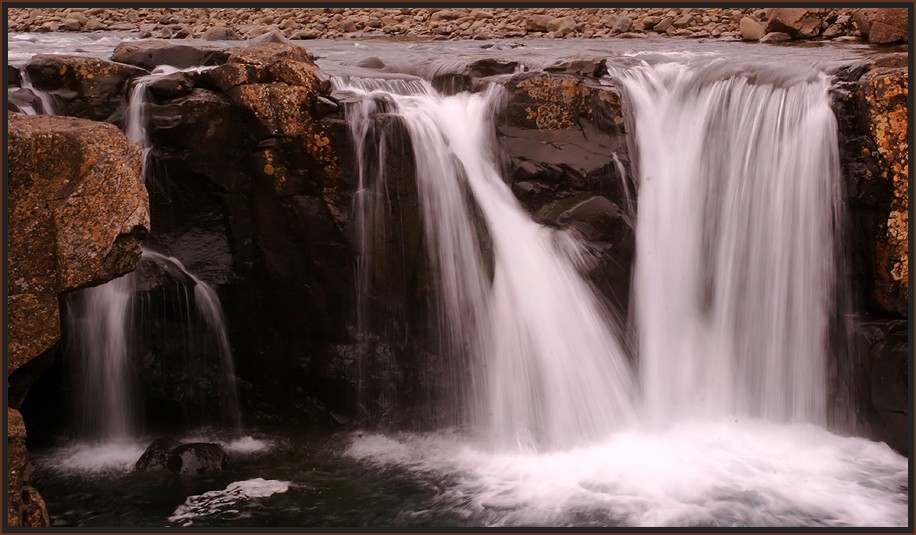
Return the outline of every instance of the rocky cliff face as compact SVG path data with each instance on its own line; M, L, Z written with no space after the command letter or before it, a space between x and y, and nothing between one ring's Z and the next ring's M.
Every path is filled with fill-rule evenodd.
M133 270L140 256L140 242L149 230L148 196L140 178L140 151L113 125L66 117L32 117L11 113L8 125L9 205L9 299L9 415L10 478L8 519L11 526L47 525L47 514L37 492L27 486L27 456L25 450L25 428L17 410L29 388L49 364L53 349L60 338L59 295L75 289L100 284Z

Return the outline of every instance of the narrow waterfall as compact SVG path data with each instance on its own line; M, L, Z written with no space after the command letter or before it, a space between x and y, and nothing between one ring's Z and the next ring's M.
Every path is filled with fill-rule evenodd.
M157 311L147 295L148 289L137 273L133 272L102 285L77 292L68 297L67 320L70 327L68 338L78 388L77 407L81 429L91 438L111 440L126 439L137 434L142 411L136 365L151 343L149 328L156 320ZM214 341L216 358L210 363L193 363L192 368L206 377L218 374L218 400L199 400L202 406L213 406L212 415L203 415L195 422L202 425L220 425L227 429L239 430L241 422L233 360L223 311L213 288L188 271L177 259L144 249L139 269L153 268L176 281L172 289L164 288L165 292L178 292L172 300L179 308L174 315L181 319L181 324L171 329L170 335L183 340L184 355L170 355L176 359L175 367L190 359L195 345L206 346L208 337ZM193 287L192 295L187 292L188 286Z
M27 69L23 68L20 73L21 79L21 87L30 91L38 98L41 105L41 110L36 110L34 107L30 106L23 110L27 115L55 115L56 113L52 98L47 92L34 88Z
M133 362L138 352L146 351L143 332L153 320L149 305L140 297L143 283L135 272L98 286L76 292L68 301L68 313L71 326L78 391L78 410L85 429L93 438L122 439L134 435L140 415L138 384ZM218 406L214 412L217 416L200 417L198 424L219 424L236 432L241 428L241 412L239 407L234 364L222 306L214 289L185 268L178 259L144 249L140 263L153 264L178 282L182 296L178 299L183 325L176 326L176 336L205 344L208 337L214 337L217 357L215 370L210 370L204 362L195 368L209 376L215 371L219 378ZM129 98L125 130L127 137L140 145L143 151L142 171L144 182L149 180L148 162L151 148L147 131L146 103L148 85L158 77L180 71L164 65L136 81ZM184 343L184 360L190 358L190 348L195 342ZM204 325L204 334L195 326L200 320ZM193 298L187 294L185 287L193 287Z
M741 71L722 58L713 61L645 63L617 73L635 110L635 138L638 154L639 186L635 286L640 374L647 416L654 424L666 424L687 418L748 417L822 424L826 423L826 356L837 269L835 235L841 213L837 128L828 95L830 81L826 75L772 66L758 66Z
M369 169L382 170L363 150L369 125L393 114L405 125L412 146L429 261L437 283L440 325L456 350L457 368L470 368L469 376L459 376L464 407L471 422L481 428L496 447L547 448L569 446L603 437L634 419L633 383L627 359L613 324L592 289L578 269L575 256L562 247L557 232L535 223L515 198L499 173L492 147L493 130L492 119L502 91L494 86L484 93L444 96L424 82L351 81L347 85L338 80L339 87L361 95L363 102L349 109L351 133L360 159L360 196L373 191L385 177L364 172ZM485 267L484 255L472 215L479 211L492 245L493 276ZM358 201L362 234L371 233L374 216ZM384 113L378 113L372 101L385 103Z

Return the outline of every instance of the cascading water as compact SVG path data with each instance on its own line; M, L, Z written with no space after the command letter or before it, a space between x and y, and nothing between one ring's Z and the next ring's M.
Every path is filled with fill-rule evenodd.
M555 232L534 222L519 204L499 174L491 147L493 109L501 94L497 86L481 94L441 95L424 82L422 90L403 95L404 82L391 84L376 80L370 84L353 82L345 89L362 93L365 99L385 99L407 128L414 153L418 188L431 264L438 282L441 321L452 343L465 353L459 367L472 366L464 401L467 411L486 429L490 440L498 446L527 448L569 446L600 438L634 420L631 372L614 328L592 288L579 272L575 261L557 243ZM479 209L493 247L493 276L485 269L480 244L470 213ZM363 102L358 118L351 117L351 134L361 148L374 107ZM361 182L360 192L372 187Z
M640 187L635 286L640 372L647 416L656 424L703 417L758 417L773 420L826 424L826 355L836 273L835 231L840 219L840 178L836 124L828 96L830 82L826 75L758 65L739 72L724 58L698 65L678 61L632 67L618 73L634 111Z
M138 334L147 319L144 303L136 298L141 286L135 272L101 285L83 290L70 297L68 310L79 363L75 368L80 386L79 414L83 422L82 429L95 438L122 439L132 436L139 418L135 380L130 357L137 350ZM173 274L194 288L193 305L187 293L178 301L183 309L179 315L187 319L182 329L184 337L194 336L192 308L215 338L218 356L219 384L219 419L203 418L205 423L219 423L235 432L241 428L241 421L233 359L222 306L214 289L185 268L178 259L145 249L140 262L155 263L167 273ZM128 138L140 145L143 151L142 176L148 182L148 163L151 147L147 132L146 106L148 85L158 77L180 71L168 66L161 66L148 75L136 80L129 99L125 131ZM198 71L206 68L191 68L184 71Z
M437 508L490 525L655 526L801 526L902 525L906 523L907 460L883 445L826 431L826 361L836 285L836 236L841 219L836 126L828 99L829 79L816 71L758 67L738 71L723 60L691 64L648 64L610 73L623 84L635 117L631 118L638 198L637 252L634 298L641 400L631 400L630 372L611 323L605 318L595 293L576 270L575 247L532 221L500 179L489 143L498 90L444 97L425 84L351 81L337 85L364 98L347 109L353 140L359 147L374 121L397 115L410 136L431 266L441 300L440 323L467 353L457 361L472 368L464 395L488 440L483 444L460 431L355 436L347 454L372 466L393 466L448 486L435 500ZM396 215L384 210L382 176L361 173L360 192L375 190L382 204L360 225L368 233L374 220ZM475 213L482 215L487 237L474 227ZM487 238L492 240L492 277L488 266ZM361 169L369 168L366 154L360 153Z
M33 85L29 75L27 69L22 69L20 74L21 78L21 87L30 91L38 98L41 105L41 113L32 106L28 106L22 111L29 115L36 115L40 114L47 115L55 115L55 110L51 96L47 92L36 89Z
M72 353L78 364L74 367L79 389L77 405L81 431L94 438L105 440L122 440L135 436L140 413L134 355L145 350L143 329L155 319L142 292L143 283L134 272L102 285L77 292L69 297L67 307ZM240 430L241 422L232 354L222 308L214 289L185 269L177 259L144 249L140 264L151 263L178 282L176 289L179 295L173 300L179 304L178 316L184 318L179 337L190 340L201 337L195 325L199 320L215 340L217 358L214 366L219 372L219 400L214 415L205 415L198 422L202 424L219 424L229 430ZM185 286L193 286L193 297L187 293ZM191 342L184 342L186 350Z

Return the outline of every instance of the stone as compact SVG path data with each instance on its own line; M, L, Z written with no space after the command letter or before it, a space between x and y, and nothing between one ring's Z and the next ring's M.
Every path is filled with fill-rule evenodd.
M129 65L89 57L49 54L40 54L33 57L25 68L28 73L34 87L50 94L54 100L56 114L74 116L100 121L116 121L126 104L124 98L127 82L132 78L146 74L145 70Z
M791 36L789 34L781 32L770 32L763 36L760 40L761 43L774 43L785 42L791 40Z
M93 18L88 20L84 27L85 30L92 31L104 30L108 27L106 25L97 19Z
M7 441L6 450L8 462L7 467L8 486L7 493L7 504L8 508L7 525L11 527L50 527L50 519L44 501L38 492L29 485L29 474L31 470L25 445L26 439L26 429L21 415L18 410L7 408Z
M856 10L853 14L853 20L863 35L867 36L869 42L876 44L890 44L908 42L908 17L906 8L864 8Z
M764 37L765 33L765 27L750 17L743 17L740 21L739 25L742 39L748 41L757 41Z
M201 35L201 39L208 41L222 41L237 40L242 39L240 35L234 28L226 26L214 26L209 28Z
M60 337L60 324L58 299L55 293L11 294L8 299L9 358L8 371L12 373L31 360L53 347Z
M576 25L575 19L572 17L562 17L549 21L547 24L547 30L553 33L558 37L563 37L575 31Z
M172 472L182 475L199 475L211 473L218 473L228 466L228 456L226 452L219 444L211 443L191 443L178 446L171 450L168 460L167 469Z
M816 37L820 32L823 16L823 10L817 10L802 8L771 8L767 14L768 20L765 29L767 33L779 32L788 34L791 38L809 38Z
M666 17L653 27L653 30L659 33L664 33L670 28L671 28L674 22L674 17Z
M171 438L157 438L149 445L135 464L134 471L167 470L172 456L172 450L179 446L179 442ZM174 459L171 464L175 464Z
M525 26L526 30L531 31L537 31L544 32L548 31L548 25L555 17L544 15L531 15L526 19Z
M9 121L9 294L53 294L102 283L132 270L140 257L140 242L147 234L149 227L148 197L140 175L141 150L112 125L66 117L28 116L12 114Z
M151 70L161 65L168 65L179 68L186 68L200 66L211 66L224 64L231 54L230 50L207 45L184 45L161 40L124 41L116 47L111 57L111 61L137 66L147 70Z
M158 77L147 85L147 90L156 97L162 99L170 99L182 96L190 93L193 89L193 84L189 76L186 73L178 72Z

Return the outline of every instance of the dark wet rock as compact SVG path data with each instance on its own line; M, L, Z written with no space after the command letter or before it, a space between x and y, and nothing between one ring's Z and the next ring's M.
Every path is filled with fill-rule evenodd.
M36 489L30 486L30 477L31 468L26 447L26 429L21 414L16 409L8 408L6 425L7 435L5 452L8 460L7 468L7 527L47 527L51 524L44 501Z
M149 445L135 464L134 471L166 470L170 469L169 462L172 456L172 450L181 444L178 441L171 438L157 438Z
M228 454L219 444L211 443L191 443L180 445L171 450L167 466L169 471L182 475L197 475L220 472L228 466Z
M578 75L598 78L607 73L606 59L602 58L577 58L573 59L562 60L546 68L545 71L553 73Z
M13 86L19 85L20 81L20 72L18 68L12 65L6 64L4 74L4 78L8 86L12 85Z
M125 41L116 47L111 57L112 61L134 65L149 70L162 65L168 65L178 68L221 65L228 60L230 53L228 49L205 45L195 46L160 40Z
M12 112L24 113L30 108L37 113L43 112L41 101L31 90L19 88L9 88L8 93L8 100L9 110Z
M468 74L473 77L486 77L505 74L511 74L515 72L518 67L518 62L488 58L486 59L476 60L468 65L467 70Z
M180 72L158 77L147 85L147 89L151 94L160 99L170 99L186 95L192 91L193 87L193 83L190 77L185 73Z
M125 88L131 78L145 74L144 70L125 64L78 56L56 55L40 55L33 56L26 68L34 88L48 92L54 101L56 114L78 117L100 121L116 121L126 105Z

